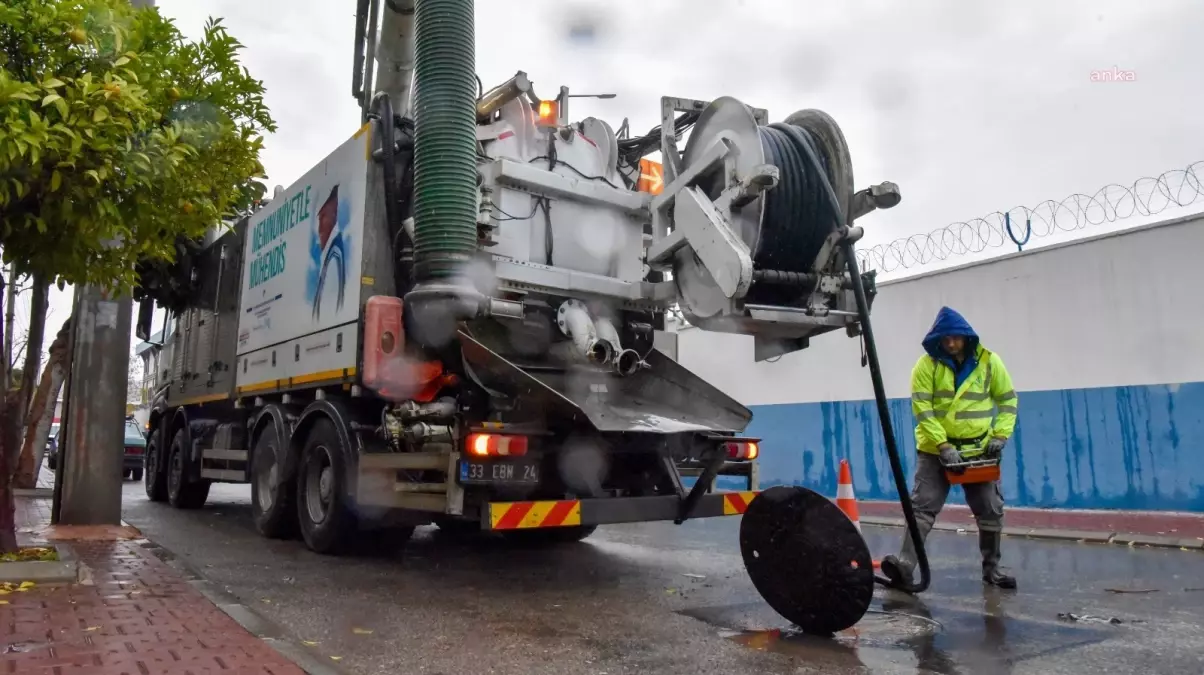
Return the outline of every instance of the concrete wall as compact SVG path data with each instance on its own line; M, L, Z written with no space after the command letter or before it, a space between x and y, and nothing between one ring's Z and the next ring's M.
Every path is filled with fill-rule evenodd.
M919 344L940 307L947 304L964 314L988 347L1002 356L1020 394L1019 426L1004 458L1003 487L1009 505L1038 507L1204 511L1204 216L1172 221L882 284L872 312L896 434L909 472L914 463L913 419L908 399L910 370L923 351ZM809 348L771 363L754 363L751 338L686 329L679 334L679 361L755 410L749 434L763 437L762 484L800 484L833 496L839 458L850 459L858 496L864 500L896 498L872 397L868 370L860 367L860 341L835 333L816 339Z

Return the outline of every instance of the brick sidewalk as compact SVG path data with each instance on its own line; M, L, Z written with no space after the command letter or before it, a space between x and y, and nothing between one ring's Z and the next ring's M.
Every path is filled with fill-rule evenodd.
M111 538L124 533L110 528L100 530L101 541L82 530L70 533L72 547L89 573L81 585L36 587L26 592L6 594L0 607L0 675L160 675L245 674L304 675L304 671L241 626L192 587L177 571L147 550L145 540ZM67 534L48 531L49 499L18 499L17 520L22 539L28 542Z

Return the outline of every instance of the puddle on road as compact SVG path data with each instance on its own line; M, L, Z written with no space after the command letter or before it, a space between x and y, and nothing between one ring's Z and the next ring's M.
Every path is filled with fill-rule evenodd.
M680 612L718 628L718 636L753 650L774 653L840 672L903 667L938 673L1003 671L1017 662L1101 642L1117 635L1116 627L1086 626L1009 617L941 607L931 611L915 603L889 603L872 608L857 625L829 638L804 634L787 625L766 606L755 603L690 609Z
M791 657L805 658L812 662L819 660L834 666L842 665L850 666L899 660L890 658L890 650L897 650L911 640L931 640L943 629L939 622L917 615L872 610L857 625L828 638L810 635L791 628L776 628L761 630L740 630L720 629L719 636L754 650L776 653Z

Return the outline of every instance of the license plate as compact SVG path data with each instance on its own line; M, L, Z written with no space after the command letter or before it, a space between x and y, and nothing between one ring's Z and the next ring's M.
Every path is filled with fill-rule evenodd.
M474 461L462 460L460 464L459 479L461 483L478 484L503 483L516 484L539 484L539 466L537 462L529 460L512 460Z

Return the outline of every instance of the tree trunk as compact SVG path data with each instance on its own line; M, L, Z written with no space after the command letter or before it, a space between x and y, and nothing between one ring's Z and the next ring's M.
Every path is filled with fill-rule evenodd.
M5 365L13 364L13 355L14 345L13 340L16 290L16 262L8 266L8 278L12 283L7 284L5 291L4 310L4 326L3 330L4 340L3 346ZM6 367L2 380L3 392L11 388L11 373Z
M12 552L17 549L15 519L15 506L10 477L11 473L9 467L7 447L0 447L0 550L0 554ZM0 395L0 446L7 441L5 433L8 409L7 402L7 396ZM8 362L0 358L0 381L6 381L8 372ZM8 280L0 278L0 286L4 286Z
M33 281L29 328L20 389L16 405L8 412L12 419L8 428L9 435L7 448L9 461L8 468L11 473L16 470L21 450L22 438L28 411L33 396L36 380L41 364L48 300L49 286L44 275L35 273Z
M68 352L69 335L72 323L70 317L62 327L51 345L49 357L31 404L22 447L14 479L15 487L29 489L36 487L37 475L42 463L53 418L54 404L69 366L70 356Z

